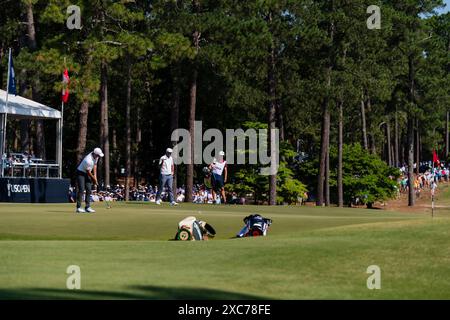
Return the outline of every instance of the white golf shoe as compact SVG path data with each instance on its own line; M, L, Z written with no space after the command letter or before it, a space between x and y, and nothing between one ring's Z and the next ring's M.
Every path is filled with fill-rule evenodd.
M158 200L154 203L156 203L156 205L161 205L161 200Z
M174 201L169 204L172 206L177 206L178 204L178 203Z
M90 207L88 207L88 209L87 207L85 211L89 213L95 213L96 211Z
M85 210L81 208L77 208L76 211L76 213L85 213L86 211Z

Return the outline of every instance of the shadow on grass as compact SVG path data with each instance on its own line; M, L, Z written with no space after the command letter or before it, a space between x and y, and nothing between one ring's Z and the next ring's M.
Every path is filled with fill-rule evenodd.
M264 297L240 293L224 291L220 290L203 288L171 287L149 286L131 286L127 292L80 290L57 289L43 288L4 289L0 289L0 300L46 300L69 299L92 299L96 300L103 299L126 299L141 300L145 299L154 300L239 300L257 300L268 299Z

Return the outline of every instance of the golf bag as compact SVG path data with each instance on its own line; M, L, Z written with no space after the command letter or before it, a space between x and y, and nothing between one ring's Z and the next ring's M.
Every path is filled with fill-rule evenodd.
M209 190L213 190L212 189L217 193L219 193L219 190L215 190L217 189L214 187L213 179L211 171L208 167L204 167L202 170L202 171L204 175L204 183L205 187ZM213 201L214 202L217 204L219 204L221 203L220 196L217 195L215 200L214 198Z
M204 184L207 189L212 189L213 187L212 182L211 171L208 167L204 167L202 170L204 177Z
M244 218L243 220L245 224L244 226L236 236L239 238L243 237L256 236L266 236L267 232L269 228L272 223L272 219L265 218L258 214L253 214Z
M188 241L192 241L207 240L215 236L216 232L212 226L203 221L197 220L196 217L191 216L186 218L179 222L178 226L178 230L175 237L175 240Z

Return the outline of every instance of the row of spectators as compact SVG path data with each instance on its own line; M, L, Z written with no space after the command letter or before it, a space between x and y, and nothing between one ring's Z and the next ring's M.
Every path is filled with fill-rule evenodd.
M25 152L21 153L4 153L2 156L2 160L10 164L19 163L28 163L39 162L43 160L41 159L36 157L33 152L29 153L28 152Z
M420 168L419 173L414 175L414 189L417 197L419 197L421 192L425 189L429 189L433 187L433 181L437 184L444 181L448 182L450 178L450 170L443 162L433 168L429 162L423 162L419 164ZM107 200L108 201L125 201L125 185L116 185L111 187L107 186L106 188L101 186L98 190L92 192L91 199L94 202ZM149 184L130 188L129 201L155 202L158 190L158 186L153 186ZM210 189L203 184L195 184L193 192L193 203L204 204L211 204L216 202ZM404 165L400 168L401 176L399 180L399 193L408 193L408 167ZM239 204L246 204L246 198L240 197L234 192L227 195L230 203ZM177 202L184 202L185 198L185 186L177 187L175 198ZM71 202L75 202L76 196L76 189L71 186L69 196ZM168 193L164 189L161 195L162 201L168 201ZM310 198L305 193L305 199ZM299 199L301 204L303 199ZM416 163L414 167L416 170Z
M93 190L91 194L91 201L94 202L107 200L108 201L125 201L125 185L116 185L112 187L109 186L105 187L100 186L98 190ZM130 201L156 202L156 195L158 191L158 186L146 185L140 185L137 187L130 187L129 198ZM202 185L198 184L194 185L193 196L193 203L207 203L212 204L217 200L213 199L211 190ZM176 202L184 202L185 196L185 187L184 186L176 188ZM239 204L245 204L245 198L236 196L238 195L234 192L229 195L230 203ZM69 198L70 202L76 202L76 191L75 187L70 187L69 194ZM168 201L168 193L163 189L161 196L162 201Z

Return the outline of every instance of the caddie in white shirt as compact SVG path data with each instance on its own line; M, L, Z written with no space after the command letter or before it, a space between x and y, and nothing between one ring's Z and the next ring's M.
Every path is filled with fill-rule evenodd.
M96 212L90 206L90 199L92 188L92 184L97 185L97 164L100 157L104 157L103 151L99 148L95 148L94 150L87 155L85 157L77 167L77 183L78 187L77 192L77 206L76 213L83 213L87 212L91 213ZM85 201L86 205L85 209L81 208L82 199L84 191L86 191L85 197Z
M212 182L213 186L212 190L213 200L214 202L216 199L216 193L217 193L222 196L223 203L227 203L226 196L224 187L227 180L227 174L228 176L227 167L227 161L224 159L225 155L225 151L220 151L219 153L218 160L214 159L213 163L210 164L209 167L212 172Z
M157 193L156 198L156 204L159 205L161 204L161 193L166 185L167 186L169 197L170 205L177 205L177 203L175 202L172 188L173 184L174 165L172 156L171 155L173 151L170 147L166 149L166 154L161 157L159 161L160 173L160 186Z

